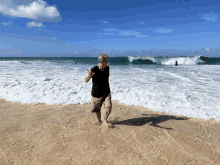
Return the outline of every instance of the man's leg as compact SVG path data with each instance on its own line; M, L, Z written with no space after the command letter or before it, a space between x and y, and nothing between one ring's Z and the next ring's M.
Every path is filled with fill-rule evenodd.
M92 107L91 113L93 113L91 115L93 119L92 119L94 123L97 123L98 120L99 124L101 124L101 111L100 113L101 108L100 103L101 105L101 99L99 98L92 97L91 105Z
M104 123L108 123L108 121L107 120L111 112L112 108L113 107L107 107L109 108L105 108L104 122Z
M109 94L106 98L104 102L105 107L105 111L103 125L107 126L112 128L114 126L112 124L108 122L108 118L112 110L112 108L111 95Z
M102 122L101 119L101 112L96 112L97 117L99 122L101 123Z

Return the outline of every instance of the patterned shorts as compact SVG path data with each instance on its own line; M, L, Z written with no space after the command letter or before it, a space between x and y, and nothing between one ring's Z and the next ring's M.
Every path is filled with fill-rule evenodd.
M111 96L111 94L106 95L108 96L99 97L101 98L92 97L91 103L92 109L91 107L91 112L96 113L96 112L100 112L101 110L102 104L104 104L104 108L108 108L112 107Z

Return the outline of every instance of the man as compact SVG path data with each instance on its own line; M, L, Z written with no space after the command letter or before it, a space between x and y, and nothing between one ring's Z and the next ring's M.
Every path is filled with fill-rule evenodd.
M175 66L178 66L177 60Z
M112 106L110 90L109 81L109 68L108 55L106 54L103 54L99 55L99 63L98 65L93 67L90 72L87 68L88 75L85 78L85 82L89 82L92 77L93 86L92 87L92 98L91 102L92 108L91 112L96 114L97 117L100 125L102 123L102 125L105 126L112 128L113 126L110 122L109 124L107 120L111 112ZM101 108L102 104L104 104L105 112L104 121L102 122L101 119Z

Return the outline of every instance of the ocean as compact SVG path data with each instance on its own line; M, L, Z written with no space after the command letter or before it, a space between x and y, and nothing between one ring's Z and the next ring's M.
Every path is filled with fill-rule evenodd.
M132 105L145 107L151 110L169 113L176 115L181 115L195 118L208 119L215 118L216 121L220 121L220 57L188 56L173 57L163 56L158 57L148 56L125 56L123 57L109 57L110 67L110 76L109 78L112 100L116 100L127 105ZM33 58L29 57L20 58L16 57L0 57L0 97L12 102L31 103L35 104L40 103L45 103L49 105L61 104L65 105L78 103L82 104L91 102L91 98L92 80L85 84L85 78L87 75L87 70L98 64L98 56L96 57L37 57ZM179 66L173 66L177 60ZM206 61L209 65L203 63ZM160 61L161 65L158 65Z

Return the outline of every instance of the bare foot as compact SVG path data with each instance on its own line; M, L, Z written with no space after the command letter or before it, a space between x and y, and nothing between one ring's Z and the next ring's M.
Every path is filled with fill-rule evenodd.
M90 117L92 118L90 118L92 123L96 125L101 125L101 122L103 122L98 120L100 119L97 119L97 115L95 113L91 113Z
M102 125L109 128L114 128L114 125L111 123L103 122Z
M99 126L102 124L102 120L101 122L97 122L95 123L98 127Z

